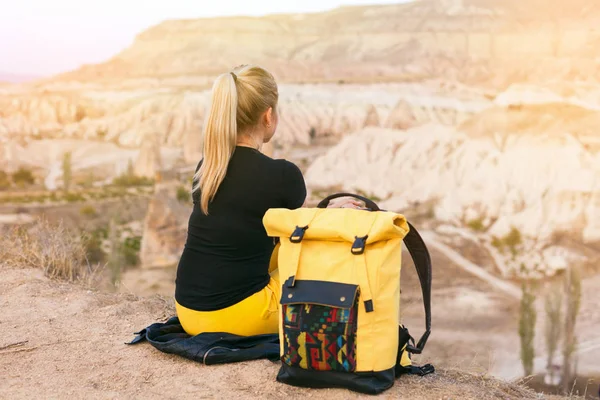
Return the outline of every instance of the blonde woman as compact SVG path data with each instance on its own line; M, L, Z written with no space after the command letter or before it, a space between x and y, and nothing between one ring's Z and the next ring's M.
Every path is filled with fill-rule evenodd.
M210 109L205 122L203 157L196 170L192 192L194 203L188 226L188 236L177 270L175 298L178 317L185 331L192 336L202 332L226 332L246 336L278 332L278 304L281 290L277 271L269 271L269 263L274 247L273 240L267 236L261 220L269 208L298 208L303 206L307 192L302 174L298 167L287 160L270 158L261 152L263 144L269 142L275 133L278 122L278 89L272 74L257 66L241 66L219 76L213 85ZM348 202L338 203L333 206L348 206Z

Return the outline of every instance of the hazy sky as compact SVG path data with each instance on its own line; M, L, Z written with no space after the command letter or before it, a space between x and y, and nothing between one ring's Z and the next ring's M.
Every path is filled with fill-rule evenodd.
M329 9L344 5L398 3L403 0L176 0L3 0L0 9L0 71L21 74L48 75L77 68L81 64L102 62L131 44L136 34L166 19L208 17L224 15L260 15L287 12L311 12Z

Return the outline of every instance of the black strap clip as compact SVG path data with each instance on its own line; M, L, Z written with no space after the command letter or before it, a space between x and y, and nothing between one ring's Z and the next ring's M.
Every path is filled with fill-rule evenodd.
M421 354L425 346L430 335L431 331L426 331L423 335L419 341L416 346L412 345L409 343L406 348L407 351L413 354ZM414 344L414 340L411 340L413 344Z
M425 364L427 365L419 366L414 366L414 365L410 367L410 374L414 375L423 376L430 374L435 372L435 368L434 366L430 364Z
M308 226L302 227L296 226L296 227L292 234L290 238L290 242L294 243L298 243L301 242L304 236L305 232L308 228Z
M355 236L355 240L353 243L351 251L353 255L360 255L364 253L366 245L366 241L368 237L368 235L363 236L365 237L359 237Z

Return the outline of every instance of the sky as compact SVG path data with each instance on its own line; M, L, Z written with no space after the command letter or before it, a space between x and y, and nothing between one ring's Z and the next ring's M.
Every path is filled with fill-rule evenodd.
M331 9L343 5L382 4L398 3L403 0L173 0L2 0L0 7L0 72L24 75L46 76L75 69L81 65L101 62L106 60L130 45L138 33L167 19L184 19L233 15L252 15L257 16L276 13L315 12Z

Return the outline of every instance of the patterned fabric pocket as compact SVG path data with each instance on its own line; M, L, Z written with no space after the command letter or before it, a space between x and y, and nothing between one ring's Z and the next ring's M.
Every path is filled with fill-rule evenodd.
M353 292L344 291L349 294L348 301L344 295L338 296L350 307L339 304L333 305L323 305L319 300L302 302L294 304L288 303L282 299L282 314L284 343L282 361L288 365L308 370L327 371L352 372L356 371L356 345L358 302L358 289L354 287ZM331 297L330 291L327 297Z

